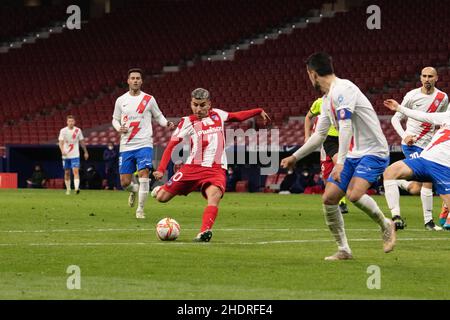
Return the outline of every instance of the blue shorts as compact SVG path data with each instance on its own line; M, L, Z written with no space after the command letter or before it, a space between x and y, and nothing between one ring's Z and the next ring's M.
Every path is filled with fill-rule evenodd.
M119 174L130 174L134 173L137 169L139 171L147 168L150 169L153 167L152 162L153 148L149 147L137 149L131 151L121 152L119 156Z
M334 180L330 174L330 176L327 181L331 182L337 185L342 191L346 192L350 182L353 177L358 177L364 179L372 184L378 181L378 179L383 173L389 164L389 157L385 158L374 156L364 156L360 158L347 158L344 164L344 167L341 173L341 182L339 183Z
M402 161L413 170L413 177L411 180L422 182L432 182L438 194L450 194L450 168L429 160L420 157L415 159L406 159Z
M62 161L64 170L66 170L75 168L79 168L80 166L80 158L78 157L79 158L63 159Z
M402 150L407 160L408 159L413 159L418 158L423 150L424 149L416 146L401 145L402 149Z

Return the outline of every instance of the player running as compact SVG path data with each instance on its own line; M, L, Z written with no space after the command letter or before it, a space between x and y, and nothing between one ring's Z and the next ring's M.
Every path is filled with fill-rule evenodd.
M75 126L75 118L71 115L67 115L67 126L61 129L58 137L60 150L62 155L62 159L64 171L64 178L66 189L66 195L70 195L71 191L71 169L74 177L74 187L76 194L80 193L79 187L80 185L79 171L80 163L80 159L79 144L82 147L85 160L88 160L89 156L81 129Z
M211 98L208 90L201 88L197 88L191 94L191 101L192 115L182 118L169 143L163 154L161 162L157 170L153 174L157 180L162 178L171 157L174 147L186 138L190 139L191 150L188 158L178 171L171 178L165 185L154 188L151 194L158 201L164 203L170 201L175 195L186 195L199 189L208 202L204 210L201 229L194 241L199 242L209 242L212 236L212 228L218 213L219 203L225 193L227 161L224 150L225 144L224 124L228 121L243 121L258 115L262 117L265 123L270 120L269 116L260 108L237 112L227 112L219 109L211 108Z
M384 102L385 106L393 111L399 112L408 117L420 122L429 123L434 126L441 126L431 140L418 157L398 161L388 167L384 174L384 180L389 183L385 189L385 197L390 208L399 197L399 190L395 181L399 179L412 179L416 181L428 182L432 182L436 190L448 207L450 202L450 112L430 113L417 110L413 110L405 106L398 104L395 100L389 99ZM444 229L450 229L450 218L443 224Z
M155 98L141 90L143 82L142 77L143 73L141 69L135 68L129 70L127 82L130 90L116 100L112 123L114 128L121 133L119 163L119 169L121 185L126 190L130 192L128 202L130 207L134 207L136 193L139 192L138 206L136 212L136 218L141 219L145 218L144 207L150 188L150 183L149 174L152 167L153 144L152 129L152 117L162 126L165 127L174 128L174 124L166 119L159 108ZM132 181L132 175L138 168L138 184Z
M338 251L333 255L325 258L325 260L339 260L352 259L352 253L348 243L345 231L343 218L338 206L339 200L345 195L357 207L363 211L381 227L384 252L388 253L394 249L396 239L395 226L393 221L385 217L372 197L366 194L372 183L376 182L389 163L389 153L387 141L381 129L378 118L370 102L357 86L348 80L338 78L334 72L331 57L325 53L317 53L310 56L306 62L308 75L313 86L323 94L322 110L315 132L305 144L291 156L281 160L281 167L286 168L293 167L295 163L317 149L326 138L330 126L334 125L339 131L339 150L336 164L326 186L323 196L323 206L326 222L338 245Z
M332 171L337 160L337 156L339 147L338 130L332 125L331 125L326 139L323 143L320 153L320 157L322 177L326 185L326 182ZM321 107L323 102L323 98L317 98L313 103L305 118L305 122L304 126L305 130L305 142L310 138L311 134L311 127L312 119L320 115L321 111ZM339 207L342 214L348 213L348 209L345 196L339 201Z
M446 111L448 106L448 98L446 94L435 87L438 77L437 71L431 67L426 67L421 72L421 77L422 87L411 90L405 96L401 105L406 108L432 113ZM431 140L436 130L435 126L429 123L418 121L413 118L408 118L406 124L406 131L402 128L401 120L407 118L403 113L397 112L391 119L392 125L402 139L402 151L407 159L413 159L418 157ZM439 231L443 229L434 223L432 214L433 204L433 196L432 183L428 182L423 183L404 180L391 180L389 181L384 181L384 188L391 188L394 184L412 194L420 194L422 203L425 229ZM400 214L400 198L390 198L389 207L397 229L404 229L405 223ZM397 193L392 194L394 197Z

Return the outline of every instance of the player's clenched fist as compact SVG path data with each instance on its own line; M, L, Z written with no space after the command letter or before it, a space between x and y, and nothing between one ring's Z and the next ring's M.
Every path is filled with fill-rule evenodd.
M293 168L295 165L297 161L297 160L294 156L290 156L281 160L281 167L285 169Z
M171 130L175 128L176 127L174 123L171 121L170 120L167 124L167 127Z
M119 130L120 133L124 134L128 132L128 128L124 125L122 125Z
M153 177L154 176L156 180L160 180L163 176L164 174L162 172L158 171L154 171L153 173Z

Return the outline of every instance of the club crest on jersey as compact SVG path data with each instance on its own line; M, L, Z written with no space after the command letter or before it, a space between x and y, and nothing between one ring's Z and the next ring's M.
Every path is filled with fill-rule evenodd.
M214 114L214 115L211 116L211 119L215 121L218 121L219 119L219 117L218 116Z
M341 104L344 100L344 98L342 94L338 96L338 103Z

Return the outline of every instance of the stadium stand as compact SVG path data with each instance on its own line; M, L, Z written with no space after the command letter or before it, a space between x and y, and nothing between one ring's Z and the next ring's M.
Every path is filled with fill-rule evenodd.
M214 106L230 110L261 106L272 116L275 128L281 128L280 145L295 145L303 142L303 122L289 118L305 116L311 102L317 97L305 73L304 59L315 50L329 51L335 60L336 72L340 77L352 79L369 97L380 115L388 114L382 105L383 99L390 97L400 100L407 91L417 86L418 74L423 66L430 65L438 67L441 76L438 88L450 92L450 72L448 68L450 43L447 39L450 32L450 25L445 21L450 13L449 1L424 2L419 0L404 2L378 1L383 13L382 31L366 29L366 6L357 7L347 12L338 12L332 17L322 17L319 23L309 23L307 28L295 28L291 34L280 34L277 39L267 39L264 44L254 44L247 50L237 50L232 61L201 61L200 56L235 44L256 34L265 33L286 22L297 21L312 8L320 8L324 1L258 1L258 12L254 12L254 0L243 2L235 0L196 1L192 0L180 2L160 1L152 2L152 7L145 2L135 0L128 3L126 8L97 19L93 19L79 31L65 32L0 56L0 93L6 98L0 102L0 110L11 110L6 118L5 112L0 114L0 145L7 143L44 143L54 140L68 113L78 116L78 125L87 131L89 144L106 144L107 140L119 141L115 131L99 129L110 122L114 101L124 90L124 73L129 67L138 65L144 68L148 75L144 89L155 95L160 106L168 117L178 118L188 111L188 94L195 87L204 86L212 92ZM416 26L417 21L408 17L424 12L433 17L433 26L437 36L431 37ZM155 137L158 144L166 145L170 133L155 125ZM390 143L400 143L386 118L381 122ZM166 73L156 77L150 75L160 74L164 65L182 65L180 72ZM208 14L200 21L190 19L192 13L208 9ZM23 95L18 96L14 89L18 83L25 83ZM196 62L192 68L182 64L188 59ZM129 25L130 19L137 22ZM151 11L151 19L146 19Z

